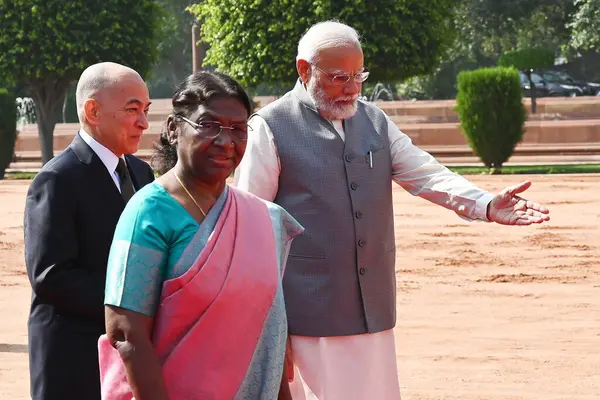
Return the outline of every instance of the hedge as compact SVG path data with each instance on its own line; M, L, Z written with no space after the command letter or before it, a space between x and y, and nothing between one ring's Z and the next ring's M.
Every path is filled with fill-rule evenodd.
M513 68L496 67L461 72L458 76L457 112L459 116L462 129L470 146L483 163L494 173L500 171L503 165L511 156L515 147L523 138L526 113L522 101L522 93L518 71Z

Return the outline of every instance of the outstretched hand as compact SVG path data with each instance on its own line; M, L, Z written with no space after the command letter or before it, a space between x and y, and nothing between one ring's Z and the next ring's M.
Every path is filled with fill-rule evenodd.
M538 203L524 199L517 195L528 189L531 185L531 181L526 181L517 185L506 188L496 195L488 205L487 216L490 221L505 225L529 225L549 221L549 210L545 207Z

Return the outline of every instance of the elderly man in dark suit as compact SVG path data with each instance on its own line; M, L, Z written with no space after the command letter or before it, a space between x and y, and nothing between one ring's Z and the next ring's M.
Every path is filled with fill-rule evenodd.
M136 71L116 63L101 63L90 66L83 72L78 83L76 97L81 128L68 148L44 166L32 182L27 195L24 224L26 267L33 291L28 325L31 396L33 400L100 399L100 388L97 343L99 336L105 332L104 315L104 290L107 259L116 224L127 201L135 191L154 180L151 168L144 162L131 155L137 151L141 135L148 126L147 114L150 103L147 86Z

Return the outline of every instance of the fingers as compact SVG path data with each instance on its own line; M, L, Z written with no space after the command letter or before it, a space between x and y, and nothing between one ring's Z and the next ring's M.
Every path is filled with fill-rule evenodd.
M532 209L538 211L542 213L547 214L549 213L549 209L542 205L538 203L531 201L526 201L527 207L528 209Z
M514 186L508 187L504 189L504 193L505 193L511 196L515 196L517 193L521 193L528 189L530 186L531 188L532 182L530 181L524 181Z
M542 221L549 221L550 219L550 215L549 217L548 213L544 213L536 210L530 209L528 209L527 214L529 216L534 218L539 219Z
M526 216L535 218L537 220L533 223L545 222L550 220L549 211L546 207L544 207L537 203L529 201L525 201L525 214ZM539 222L536 221L539 219Z
M524 199L519 196L514 196L513 198L518 201L514 208L517 210L525 210L529 211L532 210L539 213L544 214L549 214L550 210L546 207L536 202L529 200Z
M515 221L515 225L524 225L539 224L550 220L550 216L537 211L535 210L529 209L524 212L519 212Z

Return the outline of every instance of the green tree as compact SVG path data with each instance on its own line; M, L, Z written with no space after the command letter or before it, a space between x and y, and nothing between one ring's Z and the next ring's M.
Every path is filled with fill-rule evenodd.
M457 26L460 40L462 45L477 61L482 60L486 57L496 57L506 49L510 50L515 44L516 34L519 28L528 18L541 0L462 0L457 9Z
M461 0L456 13L456 23L459 40L462 50L469 50L476 59L482 56L496 57L505 52L519 48L543 47L550 48L558 48L569 42L570 30L566 26L576 8L571 0Z
M571 32L568 24L577 8L572 0L550 0L539 6L532 12L531 16L524 21L519 28L516 34L516 48L543 48L554 49L558 51L562 50L569 43Z
M144 76L156 58L158 24L161 18L162 10L156 0L69 0L0 0L0 75L15 83L26 84L35 101L43 162L49 161L53 155L53 134L54 126L61 116L63 102L69 87L85 68L92 64L103 61L113 61L132 67Z
M575 0L575 4L578 8L568 26L572 29L572 39L570 43L574 48L586 50L597 49L600 45L600 0Z
M471 148L492 173L500 172L503 164L510 158L516 145L521 141L524 133L525 111L522 101L522 94L519 76L516 69L510 68L496 67L498 68L486 68L473 71L463 71L458 76L458 83L457 110L463 131Z
M165 11L160 30L160 42L158 46L158 58L152 69L152 73L148 82L151 98L170 98L174 92L177 85L192 72L192 49L191 28L196 18L186 10L195 0L158 0Z
M250 86L265 83L291 85L296 78L295 61L298 40L312 24L330 19L335 19L353 26L363 37L366 64L371 71L373 80L392 82L408 77L432 72L437 66L443 53L452 42L454 36L450 17L456 0L357 0L352 2L329 0L316 0L312 1L294 0L275 2L264 0L206 0L189 8L202 22L202 39L210 45L205 61Z
M439 68L432 74L412 79L400 85L406 93L418 98L453 98L456 94L456 77L458 72L497 65L497 60L502 54L516 49L543 48L552 49L558 55L569 41L570 30L566 25L576 8L573 4L573 0L460 0L455 8L453 24L458 36L452 46L443 58Z

